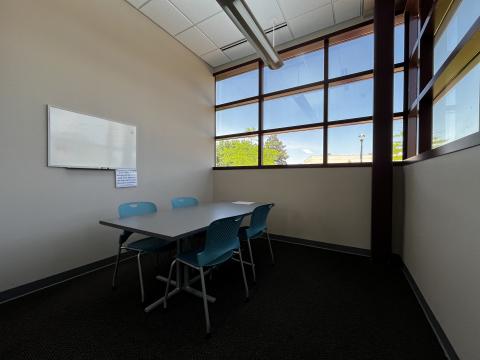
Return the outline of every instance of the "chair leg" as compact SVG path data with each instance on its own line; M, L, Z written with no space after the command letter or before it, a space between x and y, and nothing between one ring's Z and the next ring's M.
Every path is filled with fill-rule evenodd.
M272 264L275 264L274 256L272 247L271 242L268 231L266 231L266 234L269 246L272 262Z
M168 307L167 306L167 302L169 286L170 284L173 271L174 265L176 264L177 260L175 260L177 259L173 260L170 266L170 268L167 282L166 287L164 299L164 308Z
M121 250L122 250L122 246L123 245L119 244L118 252L116 261L115 266L112 282L112 288L115 288L116 286L116 281L118 272L118 268L120 260Z
M253 254L251 246L250 239L247 238L247 242L250 258L251 265L253 276L253 281L256 282L256 275L255 266L253 258Z
M141 263L141 252L139 252L137 256L138 269L139 273L140 286L141 294L141 300L143 304L144 302L144 292L143 277Z
M200 267L199 272L200 270L200 275L202 288L202 292L204 305L204 309L206 322L206 332L208 336L210 333L210 321L209 317L208 304L206 290L204 275L203 267Z
M247 301L249 298L249 291L246 276L243 261L242 254L240 250L239 253L239 257L242 273L245 288L246 296Z

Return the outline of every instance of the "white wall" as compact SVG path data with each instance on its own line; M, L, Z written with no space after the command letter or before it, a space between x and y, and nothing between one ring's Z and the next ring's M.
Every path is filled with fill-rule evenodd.
M276 203L269 220L269 231L275 234L367 249L370 249L371 189L371 168L365 167L347 167L343 168L331 168L236 170L214 170L214 200L219 201L250 200L255 201L270 201Z
M0 291L98 260L115 254L118 231L97 225L100 218L114 217L119 203L136 200L153 200L161 207L168 207L170 196L187 194L197 196L203 201L212 201L213 125L213 79L207 66L181 45L123 0L1 0L0 5L0 264ZM72 170L47 167L47 104L137 125L139 187L135 189L114 189L113 171Z
M480 146L463 151L417 163L404 167L405 195L405 217L403 259L460 358L466 360L479 359L480 349L480 280Z

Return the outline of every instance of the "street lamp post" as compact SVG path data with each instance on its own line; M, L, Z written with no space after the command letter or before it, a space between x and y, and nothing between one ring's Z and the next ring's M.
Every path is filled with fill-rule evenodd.
M366 137L367 136L363 133L362 133L358 135L360 142L360 161L362 164L363 160L363 143Z

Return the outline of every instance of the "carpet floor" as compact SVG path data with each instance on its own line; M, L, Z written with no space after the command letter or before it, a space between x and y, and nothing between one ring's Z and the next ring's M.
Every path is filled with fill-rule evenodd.
M207 292L218 300L209 306L212 325L212 336L206 339L202 300L185 292L170 298L166 311L161 306L148 314L144 313L140 300L136 263L130 260L120 264L118 289L112 290L110 285L113 268L109 267L7 303L0 305L0 359L10 360L19 359L226 359L420 359L425 360L446 358L400 268L374 265L369 258L279 242L273 242L277 265L271 266L267 244L259 239L253 245L257 266L257 282L253 285L250 269L246 269L251 291L250 301L246 303L239 264L234 262L226 263L215 271L212 280L207 280ZM168 258L157 267L153 258L145 258L144 270L145 274L146 304L151 303L163 293L165 285L153 278L156 273L167 274Z

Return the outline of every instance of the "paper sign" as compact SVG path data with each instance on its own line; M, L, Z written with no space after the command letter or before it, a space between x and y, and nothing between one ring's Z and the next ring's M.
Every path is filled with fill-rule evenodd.
M116 188L122 188L135 187L138 185L137 170L135 169L115 169L115 174Z

